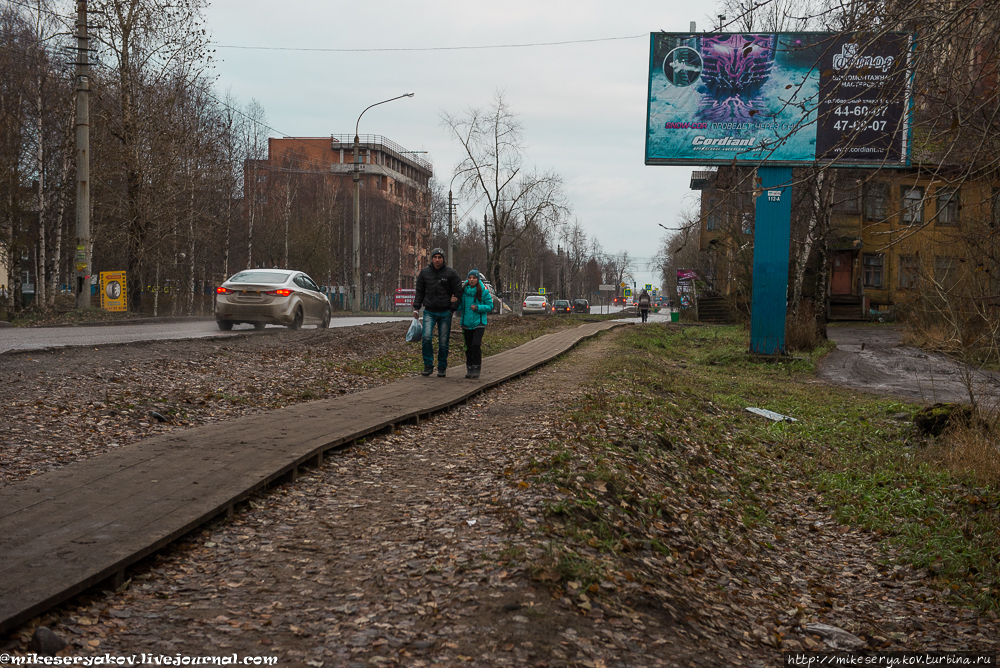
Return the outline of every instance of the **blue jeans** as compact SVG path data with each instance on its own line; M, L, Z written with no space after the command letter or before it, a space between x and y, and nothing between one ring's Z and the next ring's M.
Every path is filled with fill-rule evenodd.
M453 314L450 310L442 312L432 312L425 309L423 313L423 321L422 354L425 367L434 367L434 353L432 340L434 324L437 323L439 340L438 351L438 369L446 369L449 350L449 341Z

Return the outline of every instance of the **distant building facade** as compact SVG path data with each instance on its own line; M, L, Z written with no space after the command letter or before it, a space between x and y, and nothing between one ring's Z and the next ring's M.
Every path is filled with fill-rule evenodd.
M830 182L823 201L830 224L828 234L813 233L825 247L813 246L804 273L802 298L810 299L832 319L875 318L921 296L946 299L960 281L987 281L974 292L990 296L1000 292L1000 284L981 258L998 255L984 247L997 245L995 230L1000 226L1000 184L990 178L964 179L944 168L927 166L904 170L830 169ZM712 288L715 294L746 299L752 272L754 211L753 168L729 167L692 172L690 189L701 191L699 223L700 270L713 278ZM805 239L815 189L802 184L796 168L793 196L792 239ZM794 281L796 244L792 243L789 282L789 300ZM825 281L817 282L818 261L826 255ZM817 284L825 285L825 295L815 295Z
M329 285L348 293L353 276L353 245L354 155L353 136L337 135L326 137L289 137L268 139L267 159L248 161L244 173L244 211L248 232L248 266L281 266L286 256L290 267L306 270L322 285ZM384 298L400 288L414 288L416 275L428 260L431 213L430 180L434 174L431 164L380 134L360 136L360 209L362 290L367 299L372 294Z

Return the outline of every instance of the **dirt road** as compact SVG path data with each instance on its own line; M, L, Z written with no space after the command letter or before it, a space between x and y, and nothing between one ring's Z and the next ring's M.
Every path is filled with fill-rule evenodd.
M910 401L930 404L937 402L968 402L971 388L979 399L994 403L1000 400L1000 378L994 375L968 370L962 365L944 355L925 352L919 349L901 344L902 329L895 326L829 327L828 336L837 343L837 348L820 363L818 378L826 382L878 394L894 396Z

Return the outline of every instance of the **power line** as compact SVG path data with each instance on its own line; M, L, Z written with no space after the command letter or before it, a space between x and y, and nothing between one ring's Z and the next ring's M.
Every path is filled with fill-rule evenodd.
M69 21L75 20L76 16L66 15L62 14L33 5L15 1L17 0L7 0L8 4L15 5L29 9L34 12L40 12L63 19L71 20Z
M648 33L638 35L552 42L488 45L474 45L445 47L385 48L316 48L227 45L216 44L215 48L227 48L232 49L286 51L313 52L412 52L435 51L475 50L536 47L545 46L558 46L611 41L629 40L648 37Z

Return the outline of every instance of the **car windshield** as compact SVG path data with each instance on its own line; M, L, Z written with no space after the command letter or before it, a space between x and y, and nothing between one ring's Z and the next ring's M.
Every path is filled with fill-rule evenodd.
M581 306L586 305L589 303L585 300L579 299L574 302L575 305L579 305Z
M288 278L291 273L275 272L249 271L243 271L231 277L228 282L233 283L272 284L283 284Z

